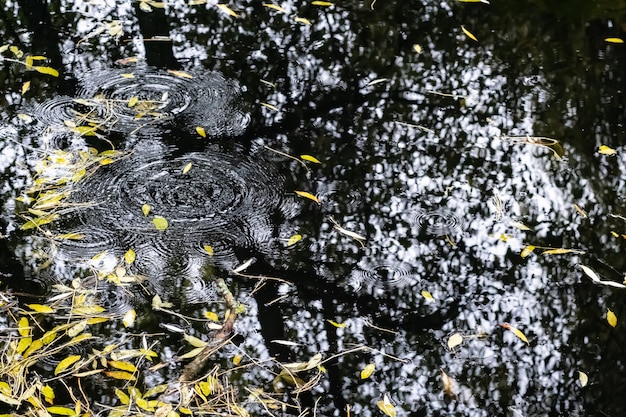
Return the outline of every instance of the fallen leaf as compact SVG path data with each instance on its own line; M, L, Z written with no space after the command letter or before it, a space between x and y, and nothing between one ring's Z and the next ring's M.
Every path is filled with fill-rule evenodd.
M133 325L136 318L136 311L133 309L129 309L124 315L122 322L125 327L130 327Z
M196 126L195 130L201 137L206 138L206 132L204 128L200 126Z
M124 255L124 259L126 263L130 265L131 264L135 261L136 257L135 251L132 249L128 249Z
M168 227L168 220L161 216L155 216L152 221L155 226L157 230L163 231L167 229Z
M431 302L435 302L435 300L431 293L425 290L423 290L422 289L421 294L427 301Z
M300 158L304 160L319 164L321 164L321 162L316 158L310 155L308 155L304 154L306 155L301 155Z
M521 340L525 342L526 344L530 344L527 338L523 332L507 323L501 323L500 326L508 330L512 331L515 335L517 337Z
M605 145L601 145L598 150L598 153L606 155L614 155L618 152L616 150L609 147Z
M442 369L441 371L441 375L444 394L446 396L453 400L456 399L457 395L454 391L454 386L455 384L452 378L450 378Z
M314 195L308 192L302 191L295 191L295 193L305 198L307 198L311 200L316 202L316 203L320 204L320 200Z
M468 30L462 25L461 28L464 34L471 39L477 42L478 42L478 39Z
M624 40L620 38L614 37L609 37L604 39L606 42L620 44L624 43Z
M190 162L186 165L185 166L182 171L182 174L185 174L189 172L192 166L192 163Z
M579 381L581 385L581 387L585 387L587 385L588 381L588 377L584 372L580 371L578 372L579 376Z
M331 320L327 320L329 323L335 327L340 328L344 328L348 326L344 323L339 323Z
M532 245L527 245L522 251L520 254L521 257L524 258L530 255L536 247Z
M384 394L383 400L378 400L377 405L382 412L386 415L391 417L395 417L396 415L396 411L394 406L391 402L387 394Z
M54 371L55 376L64 371L79 360L81 359L81 355L72 355L65 358L58 363Z
M291 246L295 244L301 240L302 239L302 235L298 234L295 234L288 239L287 246Z
M611 327L615 328L617 324L617 317L613 311L609 309L608 309L606 317L607 322L611 325Z
M223 12L233 17L237 18L240 16L236 13L226 5L224 4L217 4L216 6Z
M454 348L462 344L463 340L462 334L456 333L449 337L447 343L448 347L450 350L454 350Z
M143 204L141 208L144 215L144 216L148 216L151 210L151 206L148 204Z
M579 264L579 266L588 277L593 281L597 283L600 283L601 281L600 277L589 267L581 264Z
M363 368L360 373L360 377L361 379L365 379L369 378L375 369L375 364L371 363L370 363Z

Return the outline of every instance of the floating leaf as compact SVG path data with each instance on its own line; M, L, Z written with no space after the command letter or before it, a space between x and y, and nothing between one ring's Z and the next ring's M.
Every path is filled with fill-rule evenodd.
M50 406L52 407L47 407L46 410L51 414L61 415L68 416L76 416L77 414L75 410L66 407L58 406Z
M343 328L347 327L347 324L343 323L339 323L331 320L327 320L329 323L335 327L339 328Z
M597 283L600 283L601 281L600 277L589 267L581 264L579 264L579 266L588 277L593 281Z
M435 300L431 293L429 291L423 290L422 289L421 294L427 301L431 302L435 302Z
M377 405L382 412L386 415L391 417L395 417L396 415L396 411L394 406L387 395L388 394L384 394L383 400L381 400L377 401Z
M185 166L182 171L182 174L184 174L188 173L192 166L192 163L190 162L186 165Z
M168 68L167 72L175 76L182 78L192 79L195 78L191 75L183 71L177 70L169 70Z
M21 317L18 324L18 332L22 337L26 337L30 335L30 327L28 319L25 317Z
M41 388L41 393L43 394L45 401L49 403L49 404L53 404L55 396L55 394L53 390L49 385L46 385Z
M311 3L312 5L328 7L333 5L333 3L332 2L324 1L312 1Z
M520 330L514 327L507 323L501 323L500 326L514 333L516 337L517 337L524 342L528 344L529 344L529 342L524 333Z
M208 319L215 322L219 322L219 316L215 313L211 311L208 311L204 314L207 319Z
M135 365L129 362L125 361L122 361L110 360L107 362L108 366L121 370L126 371L133 373L137 371L137 369Z
M263 3L263 6L268 8L276 10L282 13L286 13L286 10L279 6L274 4L267 3Z
M415 44L413 45L413 49L417 54L421 54L422 53L422 49L421 45L417 44Z
M200 339L196 337L191 335L185 334L184 339L190 344L195 347L203 347L207 345L207 342Z
M304 160L319 164L321 164L321 162L317 159L314 157L310 155L306 155L306 154L304 155L300 155L300 158Z
M579 381L581 385L581 387L585 387L587 385L588 381L588 377L584 372L580 371L578 372L579 376Z
M124 371L107 371L103 373L112 378L121 380L134 381L136 380L136 377L132 374L128 372Z
M200 126L196 126L195 130L201 137L206 138L206 132L204 128Z
M556 249L551 249L543 251L541 255L551 255L558 254L573 253L582 254L585 252L580 250L561 248L554 248Z
M48 67L42 66L33 66L29 68L31 68L38 72L56 77L58 77L59 73L56 69Z
M588 216L585 210L583 209L578 205L574 203L573 205L576 211L584 218L588 218Z
M606 317L607 322L614 328L616 327L617 323L617 317L614 312L613 312L609 309L608 309Z
M128 107L133 107L137 104L139 100L138 96L134 96L130 98L128 102Z
M363 368L360 373L360 377L361 379L365 379L369 378L375 369L375 365L374 363L370 363Z
M131 248L132 249L128 249L124 255L124 259L126 263L130 265L131 264L135 261L136 257L136 255L135 251Z
M624 40L620 38L614 37L609 37L604 39L606 42L620 44L624 43Z
M278 108L273 105L263 102L259 103L263 106L275 111L278 111Z
M514 221L510 223L511 226L516 228L520 230L529 231L533 230L529 227L520 222L519 222Z
M214 254L214 250L212 246L208 245L204 245L203 248L206 253L210 256L213 256Z
M618 152L616 150L609 147L605 145L601 145L598 150L598 153L606 155L614 155Z
M45 314L54 313L54 309L48 306L39 304L26 304L26 306L30 308L33 311L37 313Z
M450 350L454 350L454 348L462 344L463 340L462 334L456 333L449 337L447 343L448 347Z
M302 239L302 235L298 234L295 234L288 239L287 246L291 246L295 244L301 240Z
M58 235L53 238L56 240L80 240L84 239L85 235L83 234L77 233L73 232L75 233L67 233Z
M231 9L226 5L224 4L217 4L216 6L223 12L233 17L238 18L239 16Z
M464 34L471 39L477 42L478 42L477 38L468 30L462 25L461 28Z
M129 309L124 315L122 322L125 327L130 327L133 325L136 318L136 311L133 309Z
M167 229L168 227L168 222L164 217L160 216L155 216L152 221L155 226L157 230L163 231Z
M296 17L294 20L295 22L300 23L307 25L311 25L311 23L308 19L300 17Z
M307 198L314 201L319 204L320 204L320 200L314 195L308 192L302 191L295 191L295 193L305 198Z
M254 258L249 258L242 264L237 267L231 272L236 273L237 273L241 272L245 270L257 260Z
M72 355L65 358L58 363L54 371L55 376L64 371L79 360L81 359L81 355Z
M29 81L27 81L23 83L21 90L21 94L24 95L30 88L31 82Z
M536 247L532 245L527 245L522 251L520 254L521 257L524 258L530 255L532 252Z
M241 363L242 357L243 359L242 355L238 354L237 354L233 357L232 361L235 366L237 366Z
M444 394L446 396L452 399L456 399L457 395L454 391L454 380L450 377L442 370L441 371L441 375Z
M145 215L143 216L148 216L151 210L151 206L148 204L143 204L141 208L142 212Z
M320 353L316 353L308 362L300 362L283 364L283 367L293 372L305 371L316 367L319 365L322 359L322 355Z

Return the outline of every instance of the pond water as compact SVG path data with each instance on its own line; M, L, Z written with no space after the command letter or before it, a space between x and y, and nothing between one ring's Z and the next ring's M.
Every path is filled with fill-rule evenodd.
M626 241L626 81L626 2L446 1L228 2L85 1L6 1L1 11L0 130L1 203L0 412L18 415L179 415L468 416L624 416L625 361ZM193 358L207 343L216 345L201 368Z

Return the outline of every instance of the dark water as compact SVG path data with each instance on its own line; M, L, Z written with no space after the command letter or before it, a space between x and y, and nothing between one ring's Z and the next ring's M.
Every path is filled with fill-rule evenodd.
M625 46L605 38L626 38L626 3L508 1L491 3L393 1L346 2L328 6L299 1L280 3L281 11L248 0L227 5L239 15L236 19L213 5L181 3L144 12L140 3L113 6L106 2L4 2L1 23L2 42L48 60L35 63L60 70L59 78L26 69L9 48L1 54L2 267L3 298L15 293L20 303L56 303L64 288L98 289L90 295L114 319L91 327L95 339L71 349L85 358L92 350L118 344L132 350L150 346L159 357L143 371L136 385L141 390L177 379L186 361L172 360L190 349L178 329L208 341L211 332L203 320L206 310L219 313L223 319L223 300L215 293L214 278L222 277L245 309L235 325L236 338L216 354L210 367L233 368L232 357L239 352L248 366L225 374L239 402L252 415L269 415L269 410L248 396L258 387L290 405L271 410L274 415L383 415L376 403L387 395L398 415L620 416L625 412L622 395L626 387L624 344L625 290L618 285L626 278ZM280 367L267 361L307 362L316 352L328 359L318 384L300 395L278 392L272 382ZM124 382L100 375L82 378L93 415L121 404L114 393ZM54 210L58 217L41 227L21 230L47 192L65 193ZM65 392L51 372L65 353L46 359L28 375ZM0 320L6 346L16 337L15 311L5 301ZM155 311L150 305L155 294L171 304L171 312ZM120 319L133 307L139 317L132 328L125 328ZM249 259L255 260L245 272L255 278L233 274L231 271ZM40 319L43 330L69 318ZM450 335L463 334L462 345L449 349ZM511 324L527 337L528 344L501 325ZM367 380L358 375L368 363L377 367ZM156 230L157 215L168 220L167 230ZM603 283L594 283L581 265L594 271ZM454 380L452 390L445 389L442 371ZM74 407L67 393L54 403ZM319 204L293 191L307 191L319 199ZM541 253L559 247L573 250L560 254ZM23 403L19 413L34 413L34 406ZM172 361L156 371L146 369L154 363ZM122 258L132 249L136 259L131 264ZM599 152L601 145L617 151L611 156ZM310 154L322 163L295 160ZM289 238L300 233L302 240L290 245ZM333 356L362 345L370 348ZM521 257L524 248L537 247L530 255ZM20 198L30 189L33 202ZM15 384L4 370L2 380ZM616 327L606 319L615 313Z

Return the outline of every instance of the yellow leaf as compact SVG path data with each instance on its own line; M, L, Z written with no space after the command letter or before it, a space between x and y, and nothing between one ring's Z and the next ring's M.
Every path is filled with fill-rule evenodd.
M320 200L314 195L308 192L302 191L295 191L295 193L305 198L307 198L314 201L319 204L320 204Z
M296 17L294 20L295 22L300 23L307 25L311 25L311 23L308 19L299 17Z
M389 397L385 393L384 396L383 400L378 400L377 405L382 412L386 415L391 417L395 417L396 415L396 411L394 406L390 401Z
M24 95L30 88L30 86L31 82L29 81L27 81L23 83L21 90L21 94Z
M417 44L414 44L413 46L413 50L418 54L422 53L422 49L421 45Z
M85 235L78 233L68 233L64 234L58 235L53 238L56 240L80 240L84 239Z
M128 107L134 107L137 103L139 99L138 96L134 96L130 98L128 102Z
M76 416L76 413L74 409L66 408L68 407L56 406L50 406L52 407L47 407L46 410L51 414L61 415L68 416Z
M477 42L478 42L477 38L468 30L462 25L461 27L464 34L471 39Z
M210 256L213 256L214 254L214 249L209 245L204 245L203 248L206 253Z
M43 394L45 401L49 403L49 404L53 404L55 396L55 394L53 390L49 385L46 385L41 388L41 393Z
M601 145L598 150L598 153L606 155L614 155L618 152L616 150L609 147L605 145Z
M84 331L87 325L87 320L82 320L68 329L67 331L67 335L71 338L72 338Z
M463 340L463 338L461 334L457 333L455 333L448 338L447 344L450 350L454 350L454 348L462 344Z
M530 343L522 331L514 327L507 323L501 323L500 326L508 330L512 331L515 335L517 337L521 340L528 344Z
M168 222L164 217L160 216L155 216L152 221L156 228L158 230L162 231L167 229L168 227Z
M587 385L588 381L588 376L583 372L579 371L579 381L581 385L581 387L585 387Z
M302 239L302 235L298 234L295 234L288 239L287 246L291 246L295 244L301 240Z
M129 309L124 315L122 322L125 327L130 327L133 325L136 318L136 311L133 309Z
M201 137L206 138L206 132L204 128L200 126L196 126L195 130Z
M208 311L204 314L206 318L212 321L217 322L219 321L219 318L217 314L211 311Z
M532 252L536 247L532 245L527 245L522 251L520 254L521 257L524 258L530 255Z
M607 42L611 43L615 43L620 44L624 43L624 40L620 38L612 37L611 37L603 39Z
M26 306L30 308L33 311L37 313L45 314L54 313L54 309L48 306L39 304L26 304Z
M578 205L575 202L573 205L576 211L584 218L588 218L588 216L584 209L583 209Z
M203 347L197 347L186 353L176 357L181 360L184 359L189 359L194 357L201 353L205 348Z
M55 69L49 67L41 66L33 66L29 68L31 68L38 72L56 77L60 76L59 75L59 72Z
M130 381L135 381L136 377L132 374L128 372L124 371L107 371L103 373L111 378Z
M456 399L456 394L454 391L454 380L450 377L442 370L441 371L441 375L444 394L446 396L452 399Z
M233 358L233 360L232 361L235 366L238 366L241 362L242 359L242 355L238 354L236 354Z
M131 248L132 249L128 249L124 255L124 259L126 263L130 265L131 264L135 261L136 257L136 255L135 251Z
M331 320L327 320L329 323L335 327L340 328L344 328L348 326L344 323L339 323Z
M324 7L332 6L333 4L333 3L326 1L312 1L311 3L312 5L321 6L326 6Z
M71 313L77 315L90 315L97 314L101 313L105 311L105 308L101 306L95 305L91 306L86 306L76 307L71 310Z
M557 249L552 249L543 251L541 255L552 255L557 254L574 253L581 254L585 252L583 251L573 249L559 248L555 248Z
M273 105L263 102L259 103L263 106L275 111L278 111L278 108Z
M17 354L21 354L30 346L32 342L32 338L30 337L25 337L21 338L16 348L16 352Z
M168 68L167 72L175 76L182 78L192 79L195 78L191 75L183 71L175 70L169 70Z
M25 317L21 317L18 324L18 332L21 336L26 337L30 335L30 327L28 319Z
M514 221L510 223L510 225L520 230L529 231L533 230L529 227L520 222L519 222Z
M44 345L50 344L53 340L54 341L57 335L57 333L55 330L51 330L44 333L44 334L41 338L42 341Z
M375 364L371 363L370 363L363 368L360 373L360 377L361 379L365 379L369 378L375 369Z
M188 173L192 166L192 163L190 162L183 168L182 173L184 174Z
M427 301L431 302L435 302L435 300L431 293L425 290L423 290L422 289L421 294Z
M115 393L118 398L123 405L128 405L130 402L130 397L125 393L121 390L117 388L115 388Z
M617 317L614 312L613 312L609 309L608 308L606 319L610 326L614 328L615 328L617 324Z
M217 4L217 7L223 12L233 17L238 18L239 16L231 9L226 5L224 4Z
M304 160L319 164L321 164L321 162L317 159L314 157L310 155L308 155L304 154L306 155L301 155L300 158Z
M263 3L263 6L268 8L276 10L282 13L286 13L286 10L281 7L277 5L267 3Z
M54 371L55 376L64 371L79 360L81 359L81 355L72 355L65 358L58 363Z
M200 339L196 337L191 335L186 334L185 333L184 338L188 343L197 348L199 347L203 347L207 345L207 342Z
M490 4L488 0L459 0L460 2L477 3L481 3Z
M123 361L109 360L107 363L109 366L123 371L127 371L133 373L137 371L137 369L135 365L129 362L125 361Z
M148 216L151 210L151 206L148 204L143 204L141 210L142 208L142 214L143 212L144 216Z

